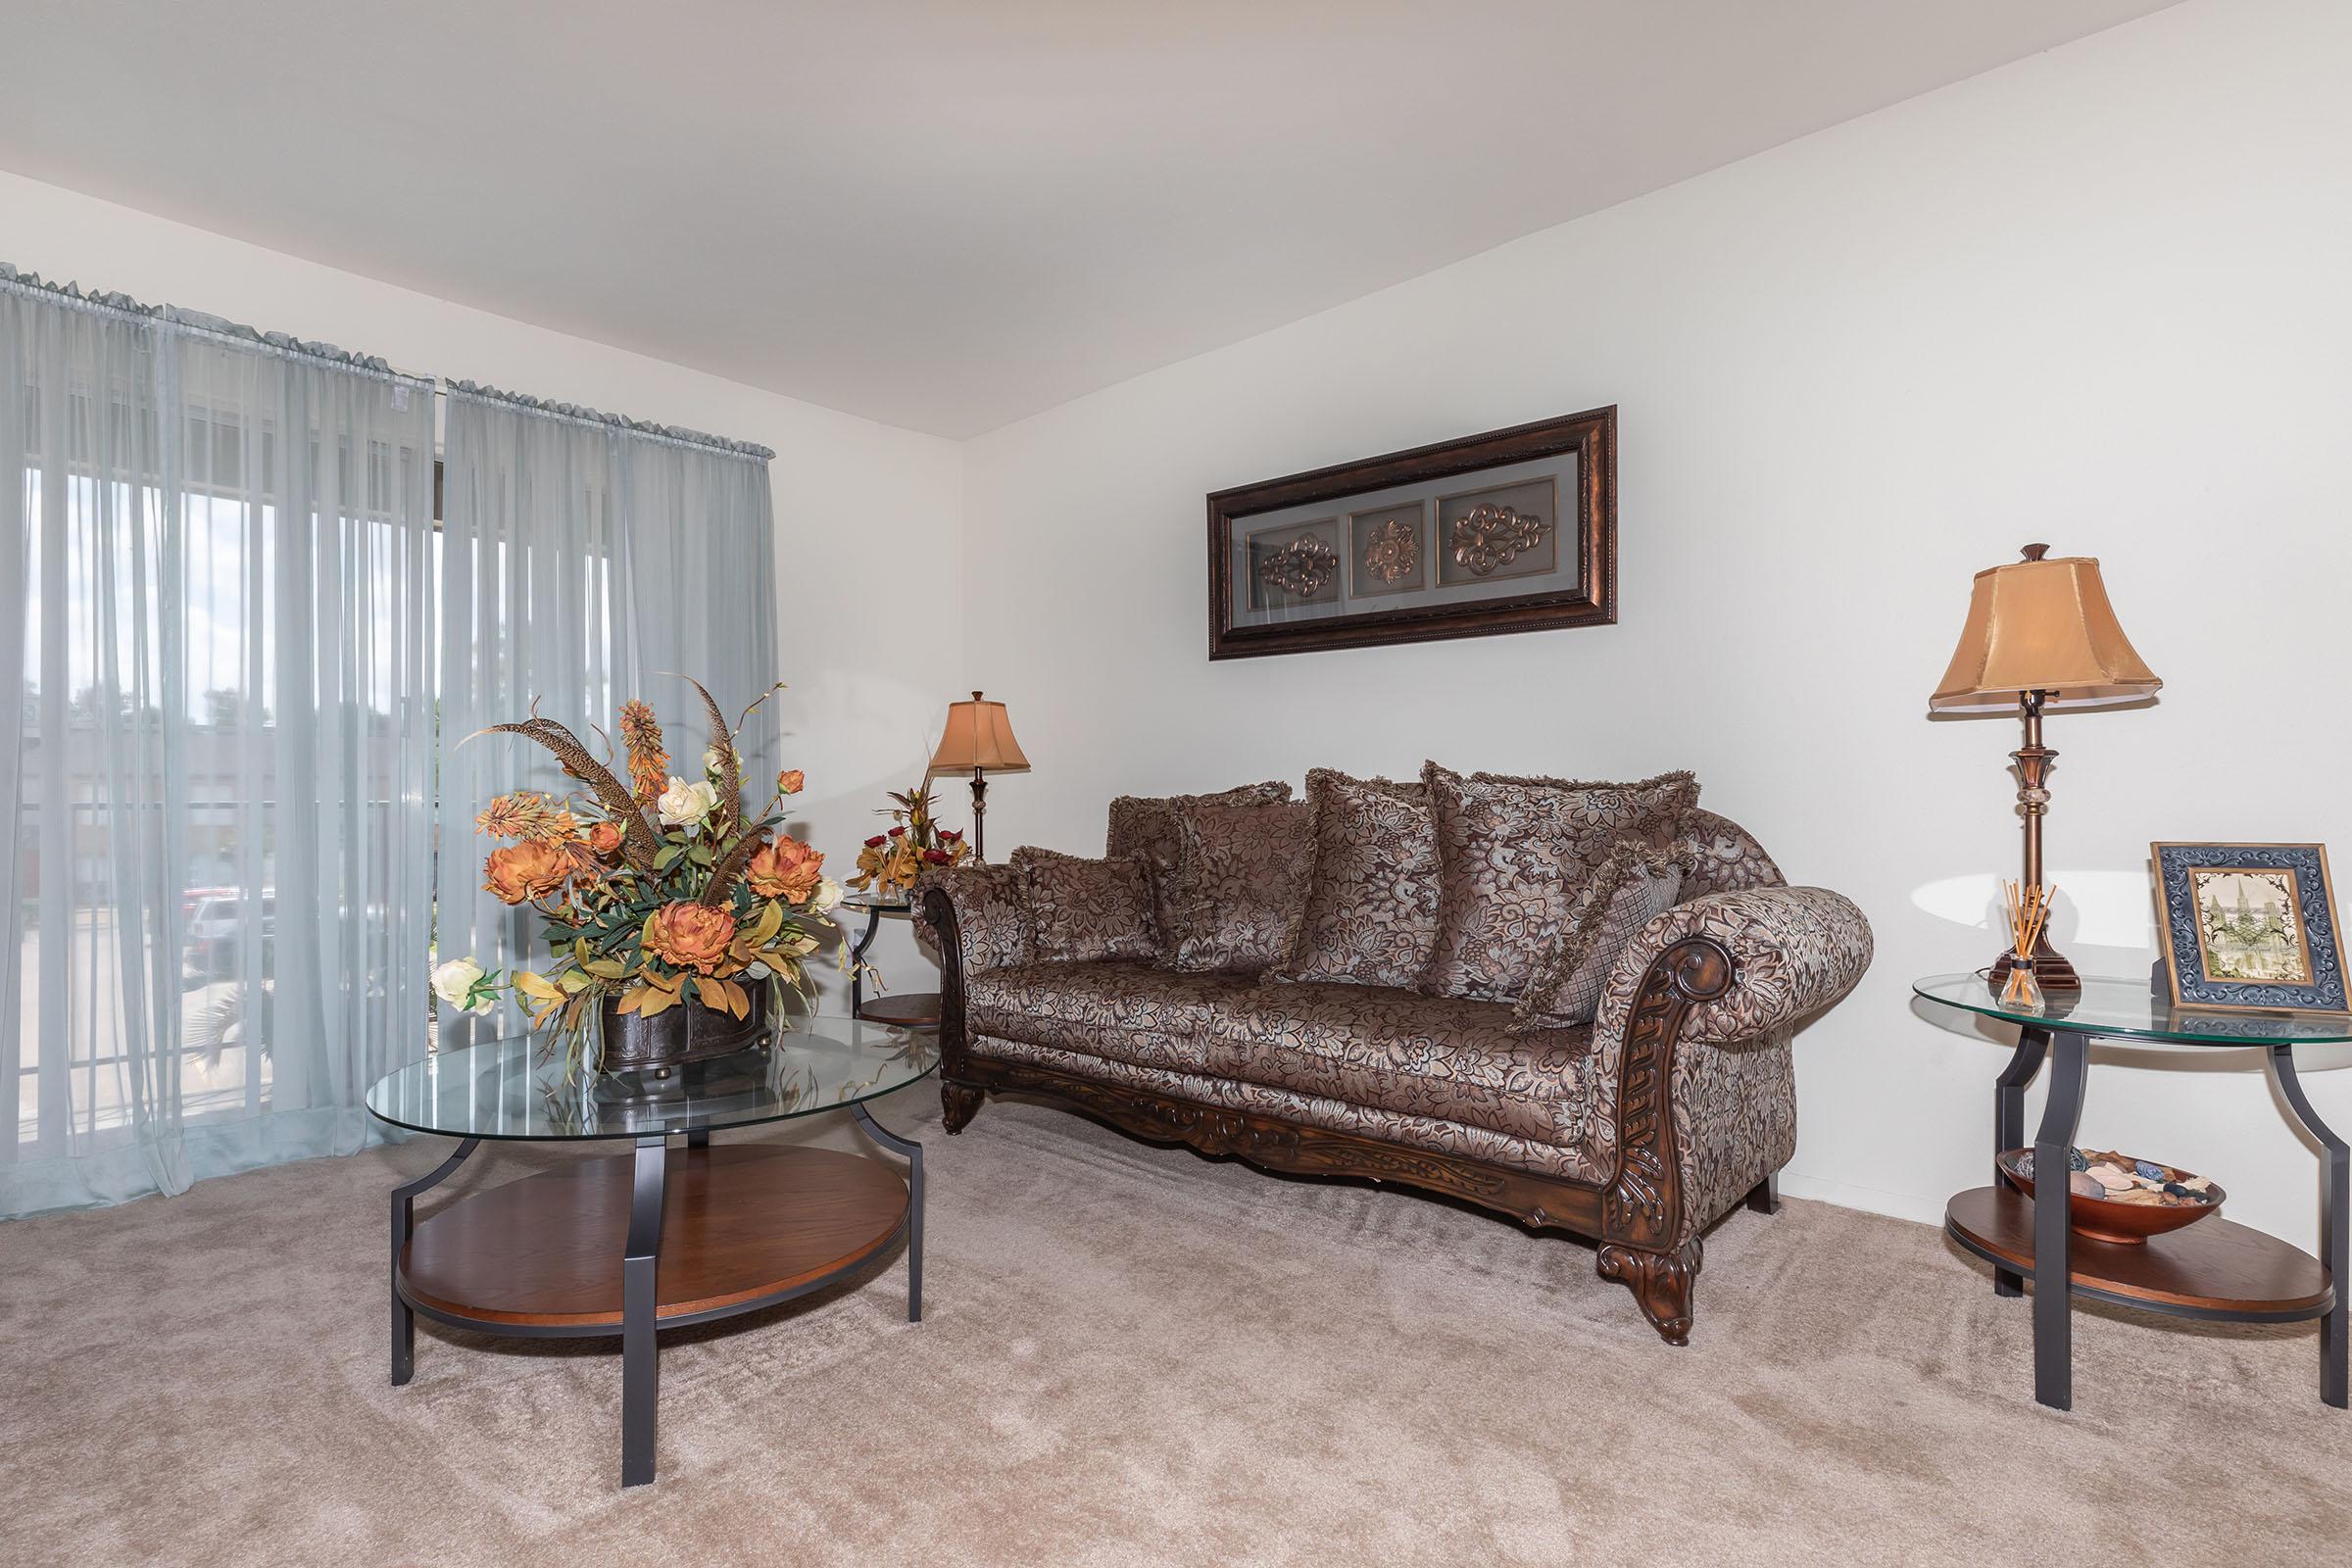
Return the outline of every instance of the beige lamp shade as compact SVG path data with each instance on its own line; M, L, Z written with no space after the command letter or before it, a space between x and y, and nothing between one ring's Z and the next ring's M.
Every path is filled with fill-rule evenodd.
M965 772L981 769L991 772L1022 772L1031 768L1011 731L1004 703L984 700L982 692L973 691L971 700L951 704L946 728L928 766L933 773Z
M2115 618L2095 558L2042 559L2046 546L2026 546L2026 559L1976 573L1967 619L1951 662L1930 701L1932 710L2017 710L2023 693L2043 692L2049 708L2078 708L2132 700L2158 691L2163 683L2140 659Z

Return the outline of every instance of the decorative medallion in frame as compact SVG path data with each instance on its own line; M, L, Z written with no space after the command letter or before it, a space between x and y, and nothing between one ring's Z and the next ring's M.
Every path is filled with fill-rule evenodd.
M1615 622L1616 420L1612 407L1218 492L1208 497L1210 658L1224 659Z

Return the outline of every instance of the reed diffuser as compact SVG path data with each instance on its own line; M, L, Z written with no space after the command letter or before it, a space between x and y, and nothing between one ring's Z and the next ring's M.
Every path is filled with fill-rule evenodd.
M2003 886L2014 958L1999 996L2003 1005L2037 1010L2044 1003L2043 991L2034 972L2032 957L2043 933L2056 886L2004 881Z

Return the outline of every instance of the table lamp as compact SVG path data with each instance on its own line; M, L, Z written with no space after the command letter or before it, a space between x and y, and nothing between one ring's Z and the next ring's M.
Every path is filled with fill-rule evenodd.
M2160 690L2162 682L2141 661L2115 618L2095 558L2046 559L2047 545L2025 545L2022 561L1977 572L1965 625L1953 660L1930 701L1931 710L1979 713L2019 712L2024 725L2024 743L2014 754L2024 836L2024 881L2029 889L2043 887L2042 819L2049 805L2048 774L2058 754L2040 743L2044 709L2093 708L2136 701ZM2081 984L2072 964L2050 945L2045 925L2033 948L2032 971L2043 990L2077 990ZM1989 976L1999 986L2019 960L2005 949Z
M1004 703L987 701L977 689L969 700L951 704L946 728L928 766L932 774L969 772L973 803L973 858L984 861L984 820L987 775L991 772L1027 772L1031 767L1010 729Z

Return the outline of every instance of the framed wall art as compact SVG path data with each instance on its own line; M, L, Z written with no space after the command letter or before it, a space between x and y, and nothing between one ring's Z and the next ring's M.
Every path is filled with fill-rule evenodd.
M1231 489L1207 496L1211 660L1612 623L1616 617L1616 410L1612 407Z
M2184 1007L2339 1012L2348 1011L2344 959L2324 847L2316 844L2221 844L2161 842L2150 845L2159 890L2159 936L2174 1004Z

